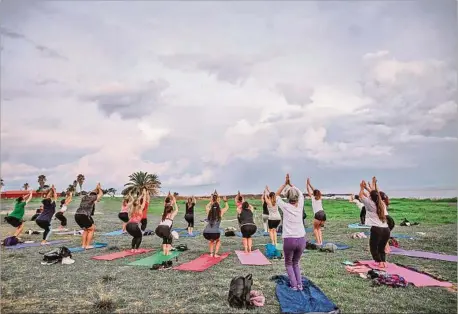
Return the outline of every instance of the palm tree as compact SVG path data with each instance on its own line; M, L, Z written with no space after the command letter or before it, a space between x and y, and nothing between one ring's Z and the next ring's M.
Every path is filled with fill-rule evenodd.
M75 188L73 184L69 184L68 189L67 187L67 192L74 192L75 190Z
M45 183L47 180L46 176L42 174L43 175L39 175L38 177L39 189L40 191L44 189Z
M134 173L129 176L129 182L124 185L126 188L122 192L123 196L129 193L136 194L140 194L145 187L151 195L159 195L159 190L161 186L161 182L156 174L150 174L146 172L139 171Z
M82 186L85 180L85 176L82 174L78 174L77 178L76 180L80 188L80 193L82 190Z
M29 187L29 184L28 183L24 183L23 187L25 191L26 190L27 191Z

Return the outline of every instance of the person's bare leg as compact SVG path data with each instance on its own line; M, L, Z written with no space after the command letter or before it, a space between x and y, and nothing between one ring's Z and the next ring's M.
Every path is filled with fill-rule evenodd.
M252 238L249 238L247 242L248 242L248 252L251 253L252 251Z
M319 237L318 230L316 227L316 226L315 222L313 226L313 231L316 241L316 245L320 245L319 241Z
M278 244L277 231L276 229L273 229L273 237L274 241L273 239L273 244L276 246Z
M92 225L88 230L87 240L86 245L86 249L88 249L93 248L92 243L93 238L95 230L95 225Z
M249 239L243 238L242 239L242 243L244 248L244 252L247 253L248 253L248 245L247 240Z
M24 223L23 223L18 227L17 227L15 232L14 235L15 237L19 237L20 236L22 232L24 227Z
M125 232L126 230L126 225L128 224L124 223L123 222L122 231Z
M193 234L193 227L188 228L190 229L190 234Z
M213 253L214 245L213 241L209 241L209 246L210 256L213 256Z
M219 238L218 240L216 240L215 250L214 255L214 257L221 257L218 254L220 248L221 242Z
M274 229L269 229L269 234L271 241L272 244L275 245L274 233Z
M85 248L87 244L88 230L86 229L83 230L82 239L82 248Z
M164 255L166 255L166 245L164 244L162 244L162 250Z

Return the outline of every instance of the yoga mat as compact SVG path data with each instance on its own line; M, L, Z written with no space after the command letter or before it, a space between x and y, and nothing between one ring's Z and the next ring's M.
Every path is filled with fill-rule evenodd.
M341 243L336 243L325 241L323 241L323 246L328 243L332 243L336 245L338 250L343 250L351 248L349 247L351 246ZM315 240L312 240L308 242L315 244Z
M122 235L127 232L125 232L122 229L118 230L102 234L105 236L115 236Z
M374 269L382 270L390 274L395 274L404 277L407 282L412 284L418 287L433 286L447 287L451 287L452 283L440 281L433 278L424 274L413 271L395 264L390 263L386 263L388 267L384 268L379 268L377 264L372 260L367 261L358 261L359 264L367 266Z
M138 251L134 253L129 250L126 250L119 252L104 255L96 256L95 256L90 259L99 260L110 261L131 256L133 256L150 252L153 249L139 249Z
M394 247L390 247L391 251L391 254L396 255L402 255L411 257L415 257L427 259L432 259L446 261L454 262L458 262L458 256L448 255L429 252L421 251L409 250L405 250L398 248Z
M218 258L212 257L208 254L204 254L199 257L196 259L173 268L174 269L176 270L189 271L201 272L219 263L227 257L230 253L231 252L227 252L222 254Z
M257 250L253 251L250 253L245 253L244 251L240 251L236 250L235 252L241 264L246 265L270 265L271 263L263 254L258 248Z
M290 282L288 277L284 275L279 276L275 276L272 278L276 283L276 294L280 305L281 313L315 313L317 312L328 313L339 309L316 285L305 277L302 277L302 281L303 291L295 291L290 288Z
M135 261L128 264L128 265L133 266L143 266L150 267L154 265L155 264L161 264L162 262L170 260L180 255L181 252L177 251L171 251L166 257L161 250L155 253L151 256L141 259Z
M313 228L305 228L305 232L313 232Z
M74 253L86 251L87 250L81 247L75 247L73 248L69 248L70 252ZM97 243L93 244L94 247L90 249L95 249L107 247L106 246L109 244L105 243Z
M404 234L393 234L389 235L393 238L400 239L409 239L413 240L416 239L412 236ZM370 236L370 232L365 232L363 233L367 236Z
M180 232L183 231L187 230L187 228L173 228L172 231Z
M188 237L195 237L201 234L200 233L199 231L193 231L193 233L191 235L186 232L188 231L180 233L179 232L179 237L187 238Z
M83 231L84 230L79 230L78 231L74 231L58 232L53 233L56 235L81 235Z
M26 243L18 244L14 246L5 246L6 249L20 249L30 247L36 247L47 246L64 243L67 242L71 242L68 240L53 240L55 241L50 241L46 244L42 245L40 242L32 243Z
M352 223L354 224L350 224L349 223L348 228L358 229L357 228L365 229L369 229L372 227L364 225L360 225L359 223Z

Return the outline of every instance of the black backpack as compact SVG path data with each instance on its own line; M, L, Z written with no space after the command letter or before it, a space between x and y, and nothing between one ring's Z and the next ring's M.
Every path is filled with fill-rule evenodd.
M232 228L229 227L225 229L225 235L226 237L230 237L235 236L235 230L236 229Z
M230 306L236 308L252 308L253 306L250 300L250 295L251 287L253 283L252 274L250 274L244 277L243 276L235 277L231 280L230 285L229 291L228 300Z
M55 249L51 251L43 254L43 262L50 264L53 264L61 262L63 258L68 257L72 258L72 255L70 251L67 247L61 247Z
M186 244L181 244L175 247L176 251L184 251L188 250L188 248Z

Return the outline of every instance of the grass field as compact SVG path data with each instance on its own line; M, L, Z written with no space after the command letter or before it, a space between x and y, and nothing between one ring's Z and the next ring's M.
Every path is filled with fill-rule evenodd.
M257 313L280 313L279 305L275 295L275 285L270 280L271 276L285 273L283 261L277 261L269 266L241 266L233 250L241 248L241 239L236 237L222 237L221 252L232 251L231 255L221 263L202 273L180 272L172 270L154 271L147 268L127 266L127 263L142 257L136 256L109 262L90 260L92 256L106 254L114 247L121 249L130 248L131 236L102 237L102 233L120 229L121 224L117 217L121 199L104 198L97 206L94 218L97 226L95 241L110 243L108 248L88 251L74 254L75 263L71 265L58 265L44 266L40 264L42 257L39 253L48 251L52 248L29 248L12 251L1 249L1 303L2 313L73 312L96 312L101 310L96 305L106 304L110 312L149 313L153 312L168 313L242 313L243 311L229 308L226 300L230 279L235 276L252 273L254 280L253 289L262 291L266 297L266 306L250 312ZM345 242L353 247L336 253L308 252L302 257L301 265L303 274L317 284L329 298L347 313L457 313L457 294L442 288L416 288L394 289L386 287L371 287L370 282L346 272L341 263L346 260L370 259L367 239L350 239L349 235L357 230L348 229L347 224L359 221L359 212L356 206L346 201L324 200L328 221L322 235L326 241ZM392 200L390 213L397 223L394 233L409 234L420 238L416 240L399 240L401 247L457 255L457 200L432 201L431 200ZM389 255L389 261L409 265L456 283L457 279L457 263ZM201 236L196 238L180 238L175 244L186 243L190 249L180 256L179 263L190 261L208 250L207 242ZM149 207L148 228L154 230L159 220L162 200L156 198ZM156 236L143 237L142 247L159 249L161 240ZM204 201L197 204L196 229L201 231L205 225L199 220L204 219ZM69 229L77 228L72 215L80 202L76 200L68 207ZM68 239L73 241L67 246L79 246L81 237L52 235L52 239ZM185 227L183 204L173 227ZM399 227L401 218L419 222L420 226L408 227ZM223 219L235 219L235 205L230 202L231 208ZM3 238L14 229L2 222L1 234ZM254 238L254 246L261 246L268 242L268 237ZM12 208L12 202L1 202L2 213ZM24 235L22 239L40 241L41 235ZM34 222L27 221L25 229L40 230ZM38 201L33 201L26 208L33 209L38 208ZM222 223L222 227L236 226L236 221ZM252 204L261 209L259 200L253 200ZM312 216L309 200L306 214ZM425 236L418 236L415 232L426 232ZM52 226L58 228L57 219ZM307 238L311 238L313 234L307 233ZM24 218L30 220L31 214Z

